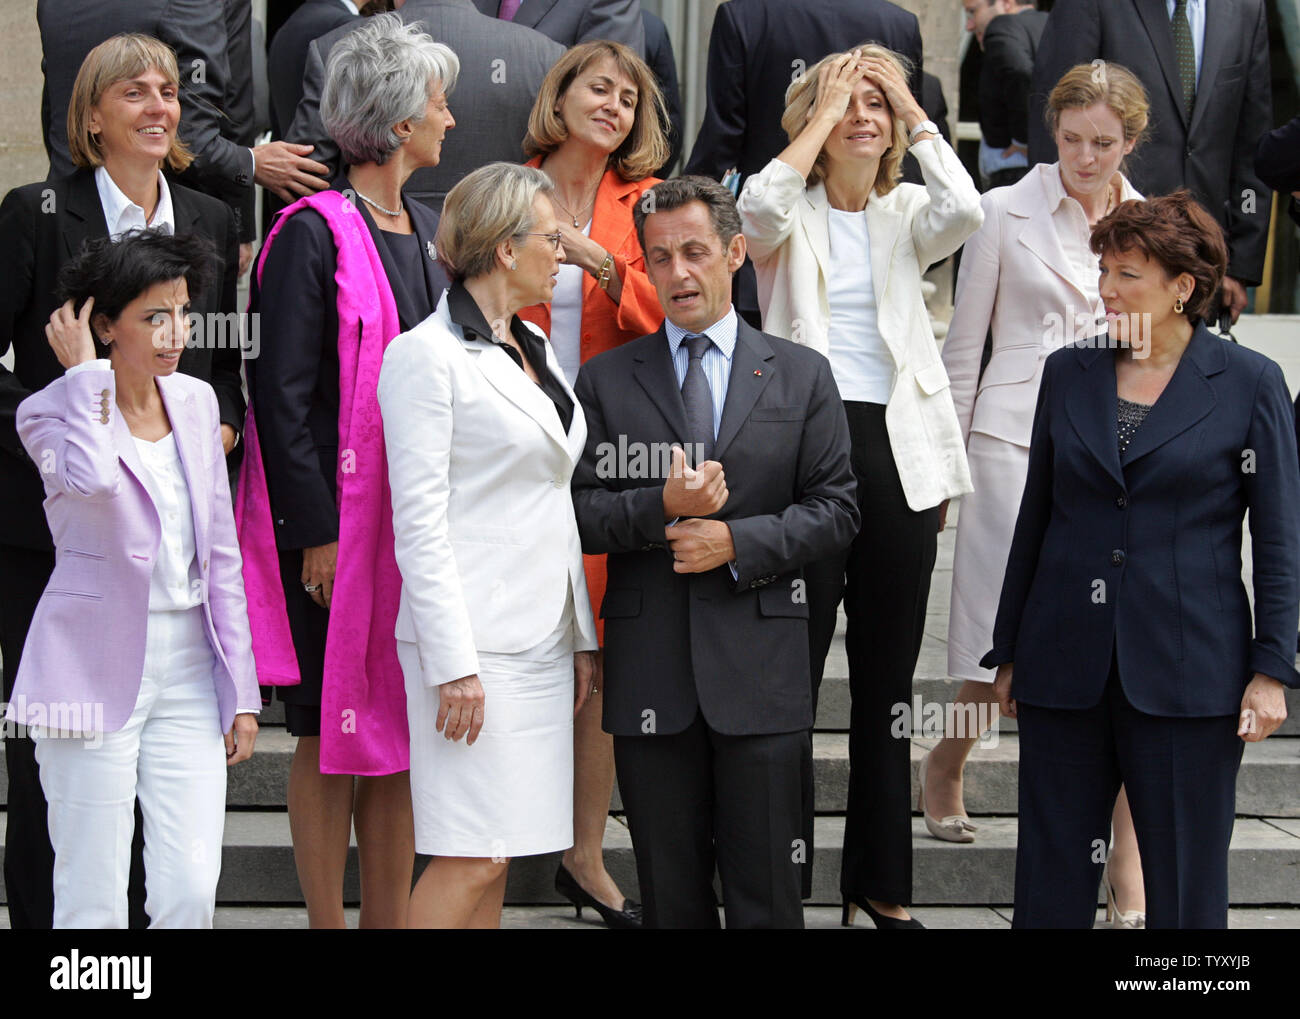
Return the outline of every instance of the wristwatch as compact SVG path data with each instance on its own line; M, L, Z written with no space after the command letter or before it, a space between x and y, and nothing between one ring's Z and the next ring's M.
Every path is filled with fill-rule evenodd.
M917 124L909 133L909 145L915 143L918 135L924 133L931 133L937 136L941 135L939 129L933 121L927 119Z

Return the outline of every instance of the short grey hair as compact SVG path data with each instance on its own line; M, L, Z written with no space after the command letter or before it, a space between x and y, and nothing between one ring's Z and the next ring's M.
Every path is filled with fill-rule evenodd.
M508 239L519 238L533 230L533 204L539 194L552 194L554 187L549 177L539 169L505 162L494 162L469 173L446 194L436 240L440 260L452 279L458 282L488 274L496 268L496 247Z
M405 24L396 13L370 17L365 25L341 37L330 51L321 103L321 118L326 131L337 144L347 166L370 162L382 165L402 143L392 126L406 119L422 122L436 82L447 95L453 90L460 68L459 58L447 45L433 41L420 23Z

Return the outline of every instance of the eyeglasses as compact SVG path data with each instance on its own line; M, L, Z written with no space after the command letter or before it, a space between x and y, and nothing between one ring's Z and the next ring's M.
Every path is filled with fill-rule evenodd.
M527 232L526 236L539 236L550 240L554 250L558 251L560 248L562 236L561 232L558 231L554 233L547 233Z

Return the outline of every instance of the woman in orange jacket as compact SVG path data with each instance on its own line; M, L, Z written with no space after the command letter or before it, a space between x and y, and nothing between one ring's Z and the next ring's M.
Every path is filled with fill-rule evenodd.
M669 148L661 126L666 120L663 99L652 70L626 46L604 40L572 47L552 67L542 85L532 111L524 147L530 166L539 167L556 185L550 197L559 222L565 256L551 302L522 310L519 314L545 331L571 385L581 364L593 356L658 329L664 317L655 291L647 278L631 215L635 204L658 180L649 174L668 159ZM641 906L624 897L603 864L602 842L614 777L612 740L601 728L601 681L575 723L574 846L566 852L556 875L556 888L576 906L580 917L583 905L594 907L610 927L640 927ZM587 582L593 607L602 601L606 582L604 556L585 556Z

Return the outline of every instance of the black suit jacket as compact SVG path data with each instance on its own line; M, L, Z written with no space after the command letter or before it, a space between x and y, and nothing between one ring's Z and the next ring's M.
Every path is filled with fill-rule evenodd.
M43 332L58 303L55 295L58 272L87 240L108 236L92 169L79 169L69 177L22 186L9 192L0 205L0 353L13 351L13 372L0 366L0 517L0 542L36 549L52 547L43 509L44 489L35 464L28 457L19 440L14 420L20 402L64 373ZM179 362L179 371L210 382L216 391L222 422L242 429L244 410L240 371L241 355L232 331L236 309L237 238L232 212L221 202L173 183L170 187L177 234L198 234L213 242L222 257L214 285L191 302L194 313L227 315L224 346L188 345ZM206 334L214 339L222 333L214 329Z
M1207 5L1201 72L1193 110L1185 110L1174 50L1173 36L1165 0L1057 0L1044 30L1037 56L1029 119L1030 163L1054 161L1058 155L1041 117L1047 94L1068 68L1099 58L1121 64L1141 78L1151 100L1149 138L1128 157L1127 175L1137 189L1150 198L1186 186L1226 229L1230 251L1229 274L1253 286L1262 280L1272 197L1255 173L1253 163L1256 141L1272 124L1267 24L1263 0L1214 0Z
M641 13L645 36L645 59L654 74L663 93L669 121L664 127L670 146L670 155L666 163L655 172L655 176L667 179L681 154L683 141L683 117L677 70L673 48L666 26L662 19L643 7Z
M302 549L338 540L337 491L339 394L337 247L325 218L310 210L301 210L286 222L265 253L260 280L253 274L250 308L260 314L260 353L246 363L249 391L253 403L278 546L283 549ZM412 329L422 318L364 202L356 204L374 240L393 292L402 330ZM419 201L405 201L422 251L426 253L436 234L439 217ZM430 256L423 260L429 307L436 308L447 282L444 272ZM332 185L335 190L347 190L347 178L339 177Z
M187 183L233 203L245 198L252 190L253 156L230 136L234 123L226 106L240 85L232 86L226 4L199 0L38 0L37 15L43 50L42 122L52 178L66 176L74 170L67 143L66 120L73 84L85 57L94 46L115 34L129 32L148 34L168 44L176 53L182 86L179 134L196 158L184 177ZM241 86L251 91L251 80Z
M686 729L700 710L712 730L734 735L792 732L812 725L804 564L836 553L851 542L859 526L847 422L828 361L814 350L756 331L741 321L714 456L725 469L730 498L715 518L728 522L735 547L738 581L725 565L704 574L676 574L665 544L661 459L686 434L685 413L664 329L592 358L581 367L575 388L588 421L588 443L573 478L574 504L585 553L607 553L608 584L600 615L604 618L604 728L615 735L672 734ZM620 449L651 451L658 477L644 477Z
M616 41L628 46L640 56L644 56L644 40L640 0L522 0L512 22L538 31L566 47L601 39ZM497 18L501 0L474 0L475 5L486 16Z
M985 28L979 92L980 126L984 140L994 148L1005 149L1013 140L1028 144L1028 109L1037 49L1048 18L1048 13L1028 8L1015 14L1001 15L991 20Z
M227 31L227 57L229 73L225 83L225 100L223 104L226 116L220 121L222 136L244 148L252 148L257 136L254 104L252 8L251 0L224 0ZM255 189L251 186L228 198L237 219L240 243L255 241L257 234ZM190 181L197 189L224 199L226 195L212 192L200 178Z
M357 18L338 0L305 0L276 32L270 41L268 57L273 138L282 138L290 125L303 92L303 81L309 47L312 41Z
M1300 225L1300 202L1290 195L1300 190L1300 116L1296 116L1285 125L1263 135L1258 142L1255 155L1255 172L1268 186L1288 196L1290 216Z
M917 17L886 0L730 0L717 8L709 43L706 92L707 108L685 171L718 179L733 166L746 176L759 171L789 143L779 124L785 107L785 92L796 74L832 52L842 51L862 42L876 41L907 57L914 65L912 93L921 96L922 41Z
M1300 490L1293 411L1283 373L1273 361L1212 334L1200 324L1172 377L1121 458L1117 444L1117 398L1114 353L1105 347L1067 346L1045 361L1032 437L1026 484L1011 548L990 652L981 663L986 667L1014 661L1013 696L1034 706L1074 709L1095 706L1103 696L1114 648L1126 697L1140 712L1163 717L1236 716L1244 688L1255 671L1300 688L1294 661L1300 586ZM1249 509L1253 552L1254 620L1241 577L1242 521Z

